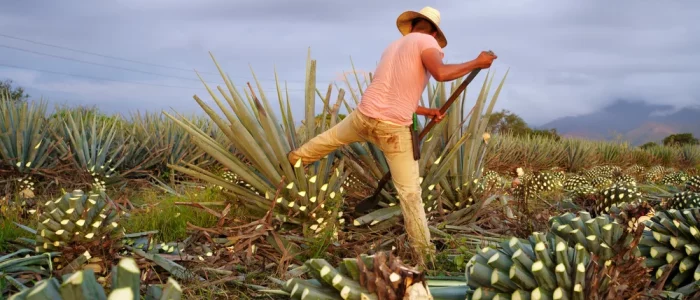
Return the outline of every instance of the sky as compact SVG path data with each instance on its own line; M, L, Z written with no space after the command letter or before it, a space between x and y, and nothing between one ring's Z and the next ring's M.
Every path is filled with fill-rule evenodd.
M449 41L445 50L445 63L459 63L475 59L482 50L492 50L499 56L490 69L498 83L508 69L508 76L495 108L516 112L530 124L536 126L560 117L592 112L618 99L624 99L682 107L700 104L700 1L600 0L404 1L240 0L235 1L213 0L187 1L183 0L53 1L24 0L3 2L0 11L0 80L11 79L35 98L41 97L51 104L94 105L107 112L174 111L187 114L202 112L192 95L212 103L211 98L196 74L195 69L211 87L224 86L211 57L210 52L240 90L253 81L251 67L270 99L276 103L274 69L281 80L286 80L295 115L303 116L304 83L307 52L317 61L317 85L324 92L332 81L347 90L341 75L352 70L351 58L358 72L373 72L384 48L400 36L395 23L400 12L431 6L441 11L441 27ZM486 75L482 71L467 92L467 98L473 102Z

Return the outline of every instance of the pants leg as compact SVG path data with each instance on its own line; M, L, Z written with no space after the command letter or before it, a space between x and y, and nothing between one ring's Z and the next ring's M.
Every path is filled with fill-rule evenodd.
M419 163L413 159L412 139L409 127L382 123L378 123L369 138L374 143L379 145L385 156L391 172L394 185L397 189L406 231L415 253L418 257L418 264L425 266L425 258L432 260L435 249L431 242L426 215L422 202L420 182Z
M289 153L288 158L291 164L295 164L301 158L303 166L319 160L331 152L344 145L356 142L363 141L359 133L360 129L360 124L357 118L357 112L353 111L345 118L340 122L326 131L308 141L299 148Z

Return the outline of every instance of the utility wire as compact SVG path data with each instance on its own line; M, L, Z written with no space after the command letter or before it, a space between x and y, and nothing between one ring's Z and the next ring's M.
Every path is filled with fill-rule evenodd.
M193 70L182 68L169 66L151 63L139 61L107 55L76 49L45 43L8 35L0 33L0 36L11 39L19 40L35 44L76 52L86 54L112 59L130 62L140 64L158 67L171 69L185 71L190 72ZM205 72L203 71L199 73L204 73L218 75L220 74L217 72Z
M199 88L159 84L120 80L105 78L74 74L46 70L24 67L19 66L0 63L0 66L5 67L19 69L29 70L39 72L70 76L98 80L108 81L140 85L151 86L165 87L170 88L189 89L191 90L204 89L204 87ZM304 91L304 89L295 89L289 88L286 90L295 91ZM269 91L273 90L276 91L276 89L262 89Z
M194 70L182 68L151 63L145 62L124 58L101 54L93 52L87 51L55 45L31 40L24 38L12 36L0 33L0 37L3 37L22 41L39 45L72 51L84 54L92 55L101 57L106 58L140 64L164 68L189 72L191 72ZM220 73L216 72L199 71L199 73L205 74L220 75ZM275 81L274 78L270 79L260 78L261 80L270 81ZM303 82L301 81L288 81L286 82ZM186 80L197 80L189 78ZM10 46L2 46L8 48ZM57 57L53 55L49 55L49 56ZM13 48L18 50L18 48ZM33 52L28 50L26 51ZM166 76L173 77L168 75ZM163 74L156 74L159 75Z
M52 57L67 60L88 64L111 68L140 73L160 76L192 81L201 82L200 80L192 78L186 77L176 76L159 73L157 73L128 68L112 65L104 64L77 59L46 53L39 52L31 50L5 45L0 44L0 47L5 48L26 52L34 54ZM222 82L216 82L216 84L225 84Z

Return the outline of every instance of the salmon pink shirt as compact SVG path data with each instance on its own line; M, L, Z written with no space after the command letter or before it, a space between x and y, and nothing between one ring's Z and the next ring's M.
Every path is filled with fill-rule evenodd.
M421 54L425 49L436 48L444 58L443 51L434 37L423 33L410 33L391 43L382 55L372 81L363 94L358 110L363 114L369 117L395 124L408 126L412 124L412 117L418 107L421 96L430 78L430 74L422 63Z

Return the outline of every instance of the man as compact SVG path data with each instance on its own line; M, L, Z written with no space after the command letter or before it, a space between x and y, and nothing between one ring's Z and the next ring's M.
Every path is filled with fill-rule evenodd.
M397 189L405 225L409 239L418 257L418 264L425 267L425 258L432 258L435 250L431 242L425 213L422 203L419 175L419 163L413 159L412 138L409 127L414 113L430 117L439 121L444 117L438 110L419 106L420 98L431 76L438 81L451 81L467 74L477 68L489 68L496 56L483 51L475 60L459 64L443 64L443 50L447 42L439 26L440 12L430 7L425 7L420 12L406 11L397 18L397 27L403 36L389 45L383 53L371 83L365 91L358 107L343 120L325 132L315 137L288 155L290 163L295 164L300 158L304 165L317 161L341 146L355 142L368 141L378 146L385 156L391 172L393 182Z

